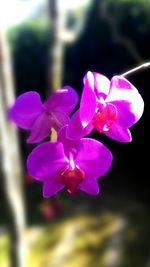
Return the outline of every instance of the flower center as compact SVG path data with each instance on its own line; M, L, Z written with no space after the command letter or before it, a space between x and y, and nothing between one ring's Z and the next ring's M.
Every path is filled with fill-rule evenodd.
M60 130L60 127L61 129L63 125L59 120L54 113L54 112L51 111L45 107L44 106L44 110L47 115L48 119L49 119L50 123L52 123L55 129L56 130Z
M95 128L100 132L104 133L109 131L114 121L116 120L117 116L117 111L115 107L111 104L108 103L104 105L100 105L97 110L97 111L94 115L93 120L92 118L92 123L94 127Z
M78 185L84 180L85 176L84 172L77 166L76 165L74 169L70 168L72 167L67 167L62 171L61 176L61 182L66 186L67 190L70 194L76 193L77 189L78 189Z

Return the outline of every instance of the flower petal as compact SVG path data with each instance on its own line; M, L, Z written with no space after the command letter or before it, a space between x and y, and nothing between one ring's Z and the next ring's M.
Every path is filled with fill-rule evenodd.
M122 76L113 76L113 77L110 82L110 94L115 93L116 95L118 91L116 90L127 90L135 92L139 92L138 91L132 83L130 83L127 79Z
M66 162L64 158L64 153L63 146L61 143L55 142L45 142L34 149L28 157L27 162L27 168L31 176L38 180L49 181L49 180L54 178L57 173L65 166Z
M69 86L65 86L65 87L59 90L57 90L51 95L49 97L45 103L44 104L47 109L52 111L56 110L57 111L62 111L68 114L68 115L72 112L76 105L78 101L78 96L75 90Z
M114 123L109 131L107 132L106 133L107 136L117 141L124 142L128 142L132 141L132 139L131 134L129 129L127 129L120 127L121 126L116 123Z
M58 132L61 128L69 123L70 119L67 114L61 111L59 111L53 110L55 111L51 112L52 125L54 129Z
M99 187L98 183L96 179L92 179L85 177L87 178L83 180L83 182L77 187L80 189L91 195L97 195L99 192Z
M68 126L67 131L67 137L70 139L79 139L84 136L88 135L93 129L93 127L91 123L85 127L82 126L79 116L79 110L75 112L71 118L71 119Z
M25 129L30 129L35 120L43 110L41 101L40 96L37 92L32 91L23 94L18 97L13 105L8 111L8 115L11 120L19 127Z
M143 113L144 107L144 103L142 97L137 93L132 93L132 92L126 94L126 99L124 96L124 100L116 101L112 101L112 103L116 106L118 114L118 122L122 127L127 128L131 127L134 124L140 119Z
M108 171L111 165L112 161L112 155L110 151L101 143L96 140L88 138L83 138L85 139L80 140L80 144L78 147L78 154L75 160L76 164L85 172L85 178L86 176L90 179L92 178L94 179L98 178L104 174Z
M59 191L64 188L64 184L61 183L59 177L60 179L60 177L56 175L56 177L51 180L53 181L48 181L44 182L43 187L43 197L48 198L54 195Z
M110 102L114 105L116 106L118 113L118 124L123 127L125 128L129 128L139 120L143 113L144 107L144 102L140 94L139 94L137 89L127 80L123 77L119 76L114 76L111 81L110 92L109 96L106 98L106 102Z
M75 160L75 158L78 152L78 145L80 141L80 139L75 140L67 138L67 130L68 126L65 126L59 131L57 141L63 143L64 151L65 155L69 160L70 156L71 154Z
M98 99L101 97L103 97L105 99L109 92L110 87L110 83L109 79L105 76L101 74L94 72L93 71L94 79L94 86L96 95Z
M91 121L94 115L96 108L96 96L94 90L94 77L92 73L90 72L88 72L84 79L84 87L81 99L80 106L80 119L83 126L84 127L86 127Z
M51 127L52 127L52 123L48 116L44 111L43 113L42 113L38 116L33 124L32 129L31 127L31 132L27 140L28 143L34 143L42 141L43 139L50 135Z

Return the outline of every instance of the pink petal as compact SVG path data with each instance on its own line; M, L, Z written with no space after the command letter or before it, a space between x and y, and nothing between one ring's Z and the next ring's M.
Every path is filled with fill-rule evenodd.
M39 115L42 111L43 109L41 101L40 96L37 92L32 91L23 94L18 97L13 105L8 111L8 115L11 120L19 127L23 128L24 129L30 129L35 120Z
M144 107L144 103L142 98L135 87L124 78L120 76L116 76L112 78L111 85L110 93L108 97L106 98L106 102L110 102L114 105L116 106L118 113L118 125L119 123L121 127L128 128L130 127L139 120L143 113Z
M90 72L88 72L84 79L84 87L81 99L80 106L80 119L82 124L84 128L90 123L94 115L96 108L96 96L94 90L94 77L92 73Z
M37 118L33 124L32 129L31 127L31 132L27 140L28 143L34 143L42 141L42 140L50 135L51 127L52 127L52 123L51 121L45 112L44 112L40 114Z
M75 158L77 153L78 153L78 144L80 140L75 140L67 138L67 130L68 126L64 126L63 129L62 127L58 134L57 141L63 143L64 148L64 152L67 158L69 159L70 157L70 152L73 156L73 158Z
M60 181L60 177L56 175L56 177L49 181L44 182L43 187L43 197L48 198L56 194L56 193L64 188L64 183L63 185Z
M27 162L27 168L31 176L38 180L45 181L49 182L53 180L53 179L66 164L66 162L64 158L64 153L63 146L61 143L53 142L45 142L34 149L28 157Z
M118 101L130 101L131 103L130 99L131 97L139 94L137 89L127 80L124 77L120 76L114 76L111 80L110 87L110 91L108 97L106 99L107 102Z
M57 90L51 95L49 97L45 103L44 102L45 107L49 110L52 111L56 110L57 111L61 111L68 114L68 115L72 112L76 105L78 101L78 96L75 90L72 88L68 86L65 87L59 90Z
M76 164L85 172L85 178L86 176L90 179L94 179L98 178L106 173L109 169L111 165L112 161L112 155L110 151L101 143L96 140L88 138L85 138L80 140L80 146L78 146L78 154L75 160Z
M116 123L114 123L110 130L107 132L106 133L107 136L117 141L124 142L128 142L132 141L132 139L131 134L129 129L125 129L121 127Z
M53 128L58 132L61 128L69 123L70 119L67 114L61 111L57 111L55 109L52 113L51 111L51 116L52 124Z
M129 128L139 120L142 115L144 106L142 98L141 98L139 94L138 95L132 94L134 95L130 97L130 102L128 101L114 101L112 102L115 106L117 109L117 114L118 114L117 118L117 122L121 127L125 128ZM137 106L136 103L136 98L137 100ZM133 98L133 103L132 101ZM140 101L142 100L142 102Z
M132 83L130 83L127 79L122 76L113 76L112 80L111 78L110 86L110 94L112 93L111 91L114 91L114 89L117 90L130 90L135 92L139 92L138 91Z
M97 195L99 192L99 187L98 183L96 179L93 179L86 177L86 179L84 179L82 183L79 185L79 189L80 189L85 192L91 195Z
M96 95L98 99L101 97L103 97L105 99L109 92L110 88L110 83L109 79L105 76L101 74L94 72L93 71L94 79L94 86Z
M70 139L79 139L84 136L88 135L93 129L93 127L91 123L85 127L82 126L79 116L79 110L75 112L71 118L71 119L68 126L67 131L67 137Z

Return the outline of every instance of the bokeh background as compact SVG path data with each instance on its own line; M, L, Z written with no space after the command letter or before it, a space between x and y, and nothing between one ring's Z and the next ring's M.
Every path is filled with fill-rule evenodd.
M150 0L144 0L23 0L0 0L0 7L0 267L124 267L150 267L150 226L149 148L150 94L150 69L145 69L129 76L128 80L137 87L145 102L145 108L143 116L138 123L131 128L133 139L131 143L123 144L109 139L102 135L93 132L89 135L101 141L112 151L114 158L112 168L99 182L101 193L94 198L79 191L74 197L63 191L50 199L43 199L41 184L32 180L26 169L26 158L34 146L26 144L26 133L21 130L16 130L13 124L7 120L7 109L18 95L26 91L35 90L40 93L43 100L52 91L64 85L71 85L81 95L83 84L82 78L88 70L99 72L110 78L116 74L120 74L132 68L150 60Z

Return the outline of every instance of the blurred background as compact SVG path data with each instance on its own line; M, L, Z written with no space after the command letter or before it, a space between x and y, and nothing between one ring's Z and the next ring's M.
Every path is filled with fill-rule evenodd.
M41 184L32 180L26 169L26 158L34 146L26 144L26 133L21 130L17 130L7 119L7 109L17 96L27 91L34 90L39 92L43 100L52 91L64 85L70 85L81 95L83 83L82 79L88 70L99 72L110 78L116 74L120 74L150 60L150 0L144 0L10 0L0 0L0 7L0 267L124 267L150 267L150 213L149 156L150 80L150 69L145 69L126 78L138 88L145 102L144 114L140 121L131 128L133 142L125 144L116 142L94 132L89 135L102 141L113 153L114 159L112 167L108 173L99 181L101 194L94 198L79 191L75 196L70 196L64 191L49 199L42 199L42 188Z

